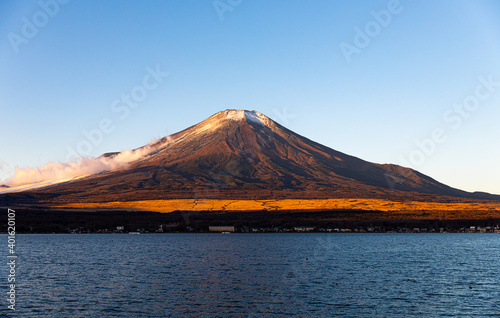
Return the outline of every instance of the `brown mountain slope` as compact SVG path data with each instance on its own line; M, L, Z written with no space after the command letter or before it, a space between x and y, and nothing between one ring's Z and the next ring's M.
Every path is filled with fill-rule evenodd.
M484 194L470 193L449 187L414 170L393 165L371 163L326 147L299 135L278 124L267 117L255 111L227 110L217 113L200 123L139 149L150 151L147 155L122 169L98 174L70 182L14 195L18 198L32 199L55 203L100 202L183 198L210 199L352 198L371 198L397 200L445 201L460 198L499 200L499 196ZM116 153L102 155L112 158Z

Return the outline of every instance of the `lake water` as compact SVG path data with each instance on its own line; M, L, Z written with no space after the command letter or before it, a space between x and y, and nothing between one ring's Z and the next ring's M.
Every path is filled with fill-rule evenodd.
M17 235L16 317L336 317L500 317L500 234L302 234L183 234L99 235ZM0 316L8 314L6 298L7 265L1 265L3 295ZM1 235L1 251L6 263L7 236Z

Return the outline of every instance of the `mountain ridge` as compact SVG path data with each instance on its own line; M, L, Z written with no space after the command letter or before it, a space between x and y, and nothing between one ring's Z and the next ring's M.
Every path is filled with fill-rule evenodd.
M415 170L391 164L380 164L372 163L330 148L315 142L288 129L259 112L254 111L229 109L217 113L198 123L183 130L131 151L146 153L142 157L116 170L108 171L48 187L18 193L22 197L32 196L41 201L61 203L94 201L99 202L185 198L202 199L214 199L327 198L372 198L402 200L443 201L458 199L487 200L500 200L500 196L478 192L472 193L452 188ZM111 152L100 156L111 160L121 153Z

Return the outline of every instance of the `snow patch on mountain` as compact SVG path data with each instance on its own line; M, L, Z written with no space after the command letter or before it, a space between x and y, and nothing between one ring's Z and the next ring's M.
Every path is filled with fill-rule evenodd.
M254 111L245 111L245 116L248 121L251 121L262 125L266 125L266 124L269 120L266 116L258 112Z
M268 118L264 115L254 110L251 111L247 110L226 110L225 113L225 117L224 119L237 121L245 119L250 122L254 122L260 124L265 125L269 122L269 118Z
M245 118L245 112L247 111L241 110L228 110L226 114L226 115L225 119L234 120L241 120Z
M264 115L260 113L255 111L229 109L217 113L194 127L196 128L192 130L180 139L178 141L186 138L189 136L196 135L210 131L213 131L225 125L229 121L240 121L245 120L248 122L252 122L260 124L260 125L269 126L271 120Z

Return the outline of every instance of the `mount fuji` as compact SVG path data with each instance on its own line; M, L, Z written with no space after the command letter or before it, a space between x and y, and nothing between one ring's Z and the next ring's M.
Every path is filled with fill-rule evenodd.
M8 194L0 194L0 200L19 200L27 202L63 203L182 199L284 199L363 198L428 201L442 201L466 199L499 200L500 196L483 193L471 193L450 187L412 169L390 164L376 164L340 152L310 140L282 126L261 113L254 111L230 109L216 113L198 124L129 152L138 156L126 164L88 175L41 187L15 191L7 189ZM121 153L105 153L99 159L110 161L120 158Z

